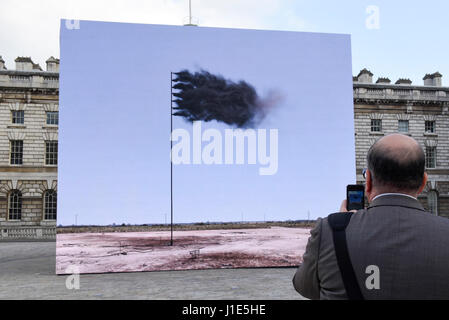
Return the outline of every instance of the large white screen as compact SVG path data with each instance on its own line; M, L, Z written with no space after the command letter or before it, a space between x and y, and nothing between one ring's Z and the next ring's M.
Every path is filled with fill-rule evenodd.
M345 198L345 185L355 182L354 141L350 39L348 35L132 24L80 21L79 28L69 28L62 20L61 30L60 136L58 224L69 225L74 223L99 225L122 224L164 223L170 214L170 73L186 69L193 72L203 69L236 82L242 80L252 85L261 97L276 92L277 100L264 119L254 129L276 129L278 133L278 166L275 175L259 175L260 164L226 165L185 164L173 166L174 222L298 220L327 215L338 210L341 200ZM212 121L202 123L202 130L214 128L222 132L235 126ZM192 135L192 124L179 117L174 117L173 129L184 128Z

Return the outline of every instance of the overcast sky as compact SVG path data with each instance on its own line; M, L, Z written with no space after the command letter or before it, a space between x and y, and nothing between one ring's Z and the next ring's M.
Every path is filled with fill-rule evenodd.
M430 0L426 1L410 0L350 0L342 1L324 0L320 1L284 0L192 0L193 15L199 19L200 26L322 32L348 33L352 35L353 74L357 74L360 69L367 66L375 75L375 80L379 76L388 76L394 81L400 77L410 78L414 83L421 84L425 73L439 71L445 76L449 75L449 64L447 60L449 42L444 40L449 26L447 15L449 4L446 0ZM44 68L46 59L51 55L59 57L59 19L63 18L160 24L182 25L188 15L188 0L2 0L0 6L0 51L9 69L14 69L14 59L18 56L30 56ZM366 28L366 20L370 14L366 11L369 5L375 5L379 10L379 29L370 29Z

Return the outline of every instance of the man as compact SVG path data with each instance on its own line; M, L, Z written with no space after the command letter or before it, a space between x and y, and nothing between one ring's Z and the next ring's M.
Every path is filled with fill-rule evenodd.
M369 204L368 208L353 213L346 230L348 252L354 271L356 280L364 299L449 299L449 219L436 216L426 212L416 198L423 190L427 182L427 175L424 171L425 156L420 146L413 138L399 134L392 134L379 139L370 149L367 156L368 167L365 176L366 182L365 191ZM335 253L332 232L328 222L328 218L318 219L316 227L312 230L303 260L293 279L294 288L303 296L312 299L348 299ZM343 201L340 211L346 211L346 201Z

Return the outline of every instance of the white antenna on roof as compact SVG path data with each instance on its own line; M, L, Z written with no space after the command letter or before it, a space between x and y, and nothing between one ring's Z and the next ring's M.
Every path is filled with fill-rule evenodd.
M189 15L187 23L184 23L184 26L198 26L198 19L193 17L192 14L191 0L189 0Z

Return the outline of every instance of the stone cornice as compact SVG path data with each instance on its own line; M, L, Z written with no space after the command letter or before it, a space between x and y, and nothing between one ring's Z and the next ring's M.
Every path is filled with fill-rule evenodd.
M401 104L409 106L418 105L434 105L447 107L449 104L449 87L423 86L399 85L383 84L367 84L353 83L353 93L354 103L379 104Z
M0 94L21 93L39 93L49 95L59 95L59 88L41 87L18 87L0 86ZM0 100L5 99L9 99L6 97L0 97ZM15 100L17 99L12 99Z
M7 70L0 70L0 75L4 75L23 76L38 76L51 77L55 77L59 78L59 73L57 72L39 71L41 70L29 71Z
M399 105L412 106L429 105L445 107L449 107L449 100L440 100L424 99L420 100L406 99L391 98L385 97L387 98L367 97L358 97L354 96L354 104L373 104L380 105L378 104L389 105Z
M406 85L402 84L402 85L391 84L381 83L370 83L354 82L353 85L354 88L361 88L380 89L384 89L405 90L419 90L423 91L427 90L432 91L444 91L449 92L449 87L428 86Z
M25 173L57 173L57 166L43 166L39 167L33 166L6 166L2 165L4 166L0 166L0 176L5 174L6 173L11 172L18 173L16 172Z

